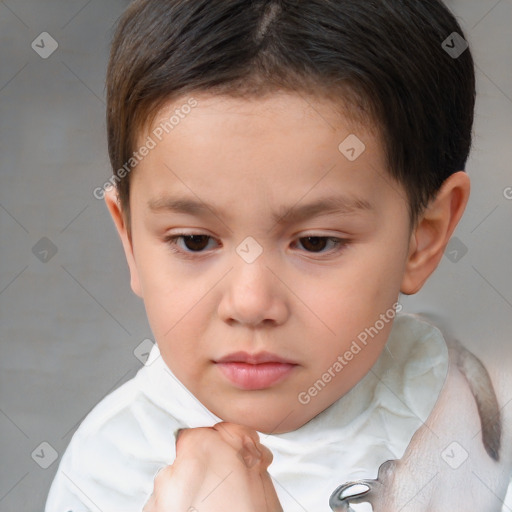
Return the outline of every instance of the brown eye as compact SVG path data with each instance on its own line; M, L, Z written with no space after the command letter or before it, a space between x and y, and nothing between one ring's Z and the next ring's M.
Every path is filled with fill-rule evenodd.
M333 237L317 236L308 236L306 237L302 237L298 239L299 242L306 251L310 253L326 254L338 252L344 248L348 244L348 240Z
M194 254L200 255L207 252L206 249L210 241L214 241L211 236L202 234L184 234L179 234L167 236L164 240L169 246L172 251L183 257L193 257Z
M311 252L316 252L321 251L325 248L328 238L324 237L305 237L300 239L301 245L307 250Z
M209 236L205 235L188 235L186 236L181 236L181 237L186 248L187 249L193 252L200 251L204 250L208 244Z

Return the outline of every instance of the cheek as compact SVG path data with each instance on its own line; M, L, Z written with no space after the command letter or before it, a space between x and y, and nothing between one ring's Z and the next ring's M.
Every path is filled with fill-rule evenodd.
M196 279L180 270L179 266L172 265L171 257L161 243L155 244L154 240L146 240L142 250L138 255L139 274L143 291L144 303L149 324L164 360L171 369L181 380L189 385L201 377L204 361L197 357L206 349L202 347L203 331L207 327L209 315L204 311L209 307L209 291L212 285L209 279Z
M400 287L405 269L407 250L407 234L401 232L386 236L386 231L384 229L379 239L362 253L355 264L354 268L357 275L357 291L353 294L359 298L359 304L362 309L372 309L377 316L386 311L398 298Z
M311 360L316 361L317 371L323 371L335 362L337 356L349 351L348 357L352 359L346 373L358 373L358 368L365 372L373 363L379 355L390 332L393 320L396 314L394 306L398 298L404 259L399 250L391 251L382 244L362 248L346 259L329 281L324 282L312 295L306 287L301 290L302 296L309 297L306 302L316 314L313 322L319 341L310 347Z
M164 340L168 343L173 340L178 329L186 324L186 314L199 299L193 294L189 295L195 288L189 285L175 273L169 263L170 259L161 243L154 240L141 237L138 241L135 252L139 277L143 294L144 303L149 323L154 335L159 343Z
M385 313L397 300L404 267L403 258L397 250L394 254L384 247L376 248L367 246L364 250L356 251L342 262L337 271L332 273L329 280L322 282L321 287L317 287L314 295L308 294L325 325L330 326L337 336L358 334L352 329L358 326L362 328L374 323L381 313ZM306 288L302 294L308 297Z
M164 361L167 365L182 382L189 386L196 380L200 379L203 372L205 361L197 356L204 354L204 350L201 345L202 333L197 327L205 322L197 318L195 306L199 300L194 298L190 300L186 299L183 293L160 288L152 290L145 298L145 305L148 321Z

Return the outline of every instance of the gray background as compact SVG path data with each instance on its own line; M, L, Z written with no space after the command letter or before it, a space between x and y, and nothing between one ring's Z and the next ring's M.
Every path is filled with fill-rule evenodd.
M99 400L134 374L142 366L133 351L144 339L151 338L142 303L130 292L128 274L121 247L103 202L95 199L91 192L109 177L104 118L104 76L113 24L127 4L127 0L8 0L0 2L0 315L0 511L41 511L60 457L81 420ZM473 349L491 369L506 418L512 418L512 383L505 373L512 360L512 128L512 0L455 0L448 3L462 22L477 64L478 96L473 154L467 168L473 187L468 209L436 274L417 296L402 298L407 311L435 314L443 326ZM30 45L42 32L47 32L59 43L56 52L44 60Z

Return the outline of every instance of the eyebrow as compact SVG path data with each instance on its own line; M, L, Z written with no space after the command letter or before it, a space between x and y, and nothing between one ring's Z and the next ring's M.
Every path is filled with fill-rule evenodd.
M279 211L272 213L272 219L275 224L280 225L287 223L293 224L317 216L324 214L336 213L341 214L351 214L363 211L373 211L373 206L366 200L350 196L329 196L313 202L301 205L298 204L290 207L284 207ZM149 209L155 212L167 211L198 216L209 216L213 215L219 218L225 218L225 213L220 209L212 205L198 200L186 198L163 197L151 200L148 203Z

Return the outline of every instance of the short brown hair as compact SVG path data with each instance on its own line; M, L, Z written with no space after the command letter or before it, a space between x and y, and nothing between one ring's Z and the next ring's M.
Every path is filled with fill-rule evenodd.
M119 21L112 45L107 77L107 122L109 155L114 173L130 161L140 132L167 101L198 91L242 97L257 97L280 89L326 96L357 107L378 127L386 154L389 174L404 186L408 196L411 219L415 220L449 175L464 168L470 150L475 96L474 64L468 48L455 58L441 44L456 32L462 39L463 33L455 18L439 0L134 0ZM118 194L129 225L130 172L117 183Z

